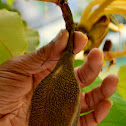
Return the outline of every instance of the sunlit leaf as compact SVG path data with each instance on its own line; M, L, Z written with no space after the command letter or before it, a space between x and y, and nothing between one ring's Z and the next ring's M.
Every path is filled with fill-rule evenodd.
M126 100L126 65L122 66L121 66L118 73L119 79L120 79L117 89L121 96Z
M16 56L23 54L24 54L25 51L27 47L27 43L25 37L24 28L21 17L20 17L18 13L14 12L10 12L4 9L5 10L0 10L0 64L4 62L10 58Z
M90 91L102 83L102 81L99 76L98 76L92 84L82 89L81 88L81 92L89 92Z
M27 48L25 53L31 52L35 50L36 50L37 46L38 48L39 42L39 35L37 31L32 29L27 26L25 28L25 33L26 39L28 43L28 48Z
M102 80L109 75L112 74L118 75L118 70L120 69L116 66L114 65L109 68L107 67L106 69L102 69L102 70L99 75L99 76Z
M82 65L84 62L84 60L74 60L74 66L75 68Z
M14 4L12 3L16 0L7 0L8 4L11 6Z
M126 100L125 100L121 97L117 91L116 91L112 97L109 99L113 101L113 105L108 115L98 126L126 126L126 119L125 121L126 117Z
M13 8L9 5L5 3L4 3L0 0L0 9L6 9L10 11L18 12L19 13L16 9Z

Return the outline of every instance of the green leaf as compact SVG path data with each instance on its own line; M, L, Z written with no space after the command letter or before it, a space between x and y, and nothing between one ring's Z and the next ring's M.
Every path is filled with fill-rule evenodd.
M74 68L80 66L84 63L84 60L74 60Z
M119 79L120 79L117 89L121 96L126 100L126 65L122 66L121 66L118 73Z
M103 68L99 75L99 76L102 80L109 75L112 74L118 75L118 73L119 67L118 67L115 65L112 66L108 69L109 68L105 69Z
M100 85L102 81L99 76L98 76L92 84L82 89L81 88L81 92L86 92L90 91L97 86ZM76 67L81 66L84 62L84 60L74 60L74 67Z
M102 81L99 76L98 76L92 84L86 87L81 89L81 92L89 92L90 91L102 83Z
M117 91L116 91L112 97L110 98L114 103L108 115L98 126L126 126L126 101L121 97Z
M110 110L109 114L108 115L98 126L126 126L126 119L125 121L126 115L126 100L123 99L117 91L109 98L109 99L113 101L113 105L111 109ZM92 90L94 88L100 84L101 84L102 81L98 76L95 81L89 86L87 87L82 89L82 92L88 92ZM87 114L89 113L82 113L81 112L81 116ZM93 111L88 112L90 113L91 112Z
M16 56L24 54L25 51L27 47L27 43L25 37L24 27L22 21L22 20L19 14L15 12L9 12L8 10L2 9L4 10L0 10L0 64L1 64L10 58Z
M17 12L19 14L21 13L17 10L12 8L12 7L7 4L1 2L1 0L0 1L0 9L6 9L10 11Z
M7 0L8 4L11 6L12 6L15 0Z
M26 39L28 43L28 47L25 53L26 53L36 50L37 46L38 48L39 42L39 35L37 31L30 28L26 26L25 29L25 33Z
M126 100L123 99L118 92L117 90L109 99L113 101L113 105L108 115L98 126L126 126L126 119L125 121L126 117ZM102 83L102 79L99 78L101 77L97 77L96 79L91 85L86 87L81 90L83 92L88 92L92 90L92 89L96 87ZM121 79L124 80L126 73L125 75L126 67L126 66L122 66L124 67L121 67L120 71L122 75L120 78L121 81ZM75 67L79 66L83 64L82 60L75 60ZM85 113L81 113L80 115L82 116L89 113L93 111L92 109L92 111ZM126 80L125 81L126 83Z

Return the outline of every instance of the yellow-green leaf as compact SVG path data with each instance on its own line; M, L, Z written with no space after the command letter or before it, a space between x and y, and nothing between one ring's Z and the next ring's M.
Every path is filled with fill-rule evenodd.
M8 3L11 7L12 5L15 0L7 0Z
M121 66L118 73L119 79L120 79L117 89L121 96L126 100L126 65L122 66Z
M2 9L4 10L0 10L0 64L1 64L10 58L16 56L23 54L24 54L25 51L27 47L27 43L25 37L24 27L22 21L22 20L19 14L15 12L9 12L8 10Z
M111 66L108 70L108 68L104 69L100 72L99 76L102 80L109 75L112 74L118 75L119 68L116 66L115 65Z
M28 43L28 46L26 50L26 53L31 52L35 50L36 50L37 46L38 48L39 42L39 35L37 31L32 29L27 26L25 28L25 33L26 39Z

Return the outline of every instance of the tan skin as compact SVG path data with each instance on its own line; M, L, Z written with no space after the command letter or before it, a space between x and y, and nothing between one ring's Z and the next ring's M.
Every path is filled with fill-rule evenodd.
M51 60L58 60L63 51L64 51L67 44L68 36L69 36L67 30L62 30L58 36L49 44L45 46L37 51L21 56L15 57L9 60L0 66L0 126L28 126L28 120L29 108L32 94L39 82L47 76L54 68L57 62L58 61L48 61ZM84 116L80 117L79 121L78 126L95 126L101 122L107 115L111 107L111 102L106 99L112 95L116 89L118 81L118 77L114 75L110 75L104 79L101 85L94 89L90 92L81 94L81 112L86 112L94 108L94 112ZM91 84L95 79L99 73L101 69L103 62L103 54L101 50L97 49L93 49L89 54L86 62L81 66L75 69L75 74L77 79L80 84L81 89L82 88ZM86 45L87 39L85 35L80 32L75 32L75 37L74 54L76 54ZM46 61L42 67L41 64L48 58L47 63Z

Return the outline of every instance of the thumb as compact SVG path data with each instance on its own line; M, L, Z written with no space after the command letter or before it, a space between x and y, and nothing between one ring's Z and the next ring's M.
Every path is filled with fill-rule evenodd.
M68 37L69 36L67 31L65 30L61 30L59 34L48 44L36 51L32 52L31 53L20 56L14 57L9 60L2 65L1 64L0 68L8 71L8 70L12 71L16 72L15 71L19 73L19 72L26 75L33 74L37 73L46 69L52 65L52 64L56 65L57 62L53 62L49 61L50 60L58 60L61 54L65 49L66 45L67 45ZM41 66L43 62L45 62L45 63L43 64L45 65ZM48 59L48 62L47 62L44 61L46 60Z

